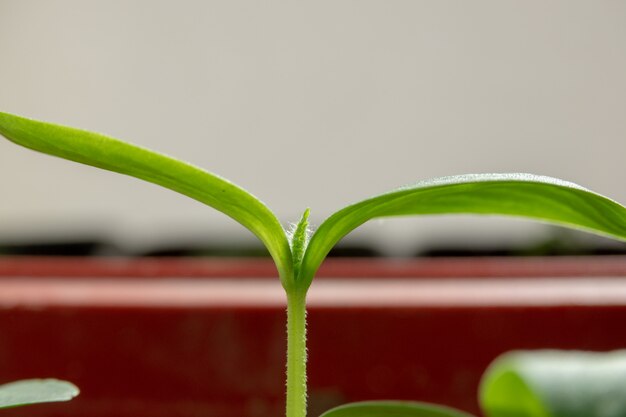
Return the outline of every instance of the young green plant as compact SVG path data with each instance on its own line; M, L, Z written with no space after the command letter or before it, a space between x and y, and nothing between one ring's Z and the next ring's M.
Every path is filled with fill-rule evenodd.
M468 214L517 216L579 229L621 240L626 240L626 208L612 200L572 183L548 177L528 174L477 174L447 177L427 180L361 201L344 208L329 216L309 238L308 208L292 232L286 232L277 218L261 201L242 188L216 175L176 159L103 135L73 128L33 120L0 112L0 134L19 145L48 154L139 178L170 189L207 204L236 220L258 237L267 248L275 263L287 300L287 388L286 417L305 417L307 396L306 375L306 296L316 272L333 246L351 231L369 220L380 217L463 213ZM372 402L344 406L326 413L325 417L374 416L461 416L466 414L451 409L415 403L395 402Z

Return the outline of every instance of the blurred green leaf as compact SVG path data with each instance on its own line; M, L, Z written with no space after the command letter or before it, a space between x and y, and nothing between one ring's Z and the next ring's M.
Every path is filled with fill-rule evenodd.
M224 213L237 221L250 230L263 242L276 262L282 280L292 276L292 264L290 247L284 230L274 214L259 200L250 193L225 179L189 164L161 154L115 139L99 134L73 128L33 120L10 114L0 112L0 133L8 139L22 146L44 153L85 164L139 178L170 189L202 202Z
M511 352L500 357L490 366L483 378L479 395L482 409L487 417L626 417L626 350L603 353L547 350Z
M6 408L38 403L57 402L70 400L79 394L79 390L76 386L69 382L52 379L32 379L30 380L23 380L0 385L0 408Z
M348 404L337 407L323 413L320 417L472 417L470 414L448 407L425 403L418 402L398 401L367 401Z
M502 215L522 217L566 226L626 241L626 208L618 203L575 184L553 178L528 174L474 174L439 178L425 181L365 200L349 206L335 213L323 222L312 236L303 260L298 285L308 287L316 271L332 247L348 233L369 220L382 217L415 215L456 214Z

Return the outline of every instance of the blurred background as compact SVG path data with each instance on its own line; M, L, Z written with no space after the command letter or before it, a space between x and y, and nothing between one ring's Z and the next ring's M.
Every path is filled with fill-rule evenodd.
M0 111L97 131L172 155L226 177L261 198L288 227L310 206L313 227L347 204L426 178L468 173L527 172L567 179L626 204L626 2L618 0L576 1L439 0L369 1L35 0L0 0ZM221 259L226 256L263 257L266 252L252 234L224 215L193 200L142 181L35 153L0 138L0 382L47 375L72 380L83 394L71 404L29 409L30 417L268 417L282 414L284 390L284 295L270 259ZM626 347L626 256L492 258L459 256L625 254L626 243L517 219L454 216L387 219L368 223L345 238L331 255L348 257L383 256L403 259L331 259L321 269L309 299L309 415L348 401L387 398L434 401L478 413L476 393L482 372L495 357L509 350L550 348L606 351ZM126 255L209 255L210 259L130 258ZM121 255L114 258L23 257L6 255ZM7 417L23 415L22 410L9 410Z
M101 132L176 156L230 179L260 197L286 224L297 220L305 207L311 207L314 226L343 205L420 179L453 174L485 172L529 172L568 179L625 203L624 158L626 151L626 3L622 1L391 1L168 1L0 0L0 110ZM140 181L30 152L0 140L0 251L15 254L218 254L264 254L262 247L250 233L228 218L185 197ZM491 254L561 254L625 252L623 244L519 220L453 217L385 220L365 225L343 241L336 254L389 256Z

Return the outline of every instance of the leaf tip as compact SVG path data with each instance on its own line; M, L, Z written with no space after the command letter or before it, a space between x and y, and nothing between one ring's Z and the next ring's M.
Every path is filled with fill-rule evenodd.
M302 215L302 217L289 234L294 265L296 272L296 276L303 258L309 240L310 232L308 220L310 213L310 208L306 208Z

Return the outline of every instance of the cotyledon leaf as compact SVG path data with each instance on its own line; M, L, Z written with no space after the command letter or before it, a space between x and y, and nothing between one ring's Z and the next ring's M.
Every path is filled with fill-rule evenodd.
M285 232L275 215L259 200L250 193L225 179L182 161L100 134L54 124L37 121L14 115L0 112L0 133L8 139L22 146L44 153L85 164L135 177L157 184L193 198L214 208L231 217L253 232L266 246L276 263L284 286L288 283L284 280L292 276L292 268L291 253Z
M79 389L70 382L53 379L32 379L28 380L23 380L0 385L0 408L6 408L38 403L57 402L70 400L79 394Z
M479 396L482 409L487 417L626 417L626 350L601 353L597 352L542 350L538 351L521 351L507 353L495 360L486 372L481 383Z
M615 201L586 189L576 184L549 177L515 173L511 174L476 174L444 177L424 181L353 204L333 214L323 222L310 239L297 280L299 286L306 290L319 266L332 247L348 233L370 219L393 216L447 214L469 214L518 216L580 229L621 240L626 240L626 208Z
M365 401L339 406L323 413L320 417L472 417L470 414L448 407L426 403L403 401Z

